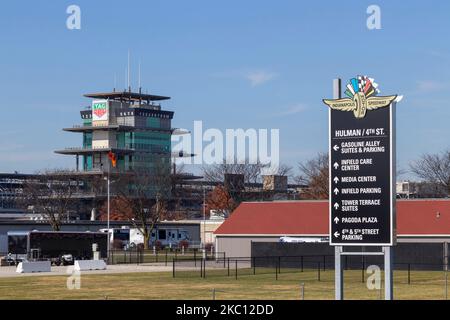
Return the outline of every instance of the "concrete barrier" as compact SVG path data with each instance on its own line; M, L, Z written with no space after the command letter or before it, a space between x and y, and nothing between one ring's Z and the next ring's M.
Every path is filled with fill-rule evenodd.
M75 260L74 265L74 270L78 271L97 270L105 270L106 268L106 263L102 260Z
M35 261L31 262L20 262L17 267L16 270L17 273L23 273L44 272L51 272L51 262L49 261Z

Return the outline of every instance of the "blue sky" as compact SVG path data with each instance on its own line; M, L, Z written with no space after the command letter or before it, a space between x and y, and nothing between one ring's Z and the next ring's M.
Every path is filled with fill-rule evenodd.
M61 132L61 128L80 123L79 110L90 103L82 94L89 92L112 90L115 75L119 88L123 88L128 48L132 52L132 87L137 87L138 60L142 60L142 85L146 91L173 97L163 107L175 111L174 126L192 129L194 120L203 120L204 128L280 128L281 162L293 165L327 149L327 110L320 99L331 97L332 79L338 76L345 82L355 75L366 74L376 79L383 94L399 93L405 96L397 110L398 166L406 170L409 163L425 152L438 152L449 147L450 120L450 1L329 1L131 1L18 1L3 2L0 11L0 91L2 95L0 129L0 172L31 172L46 168L74 166L74 158L54 154L53 150L81 144L81 135ZM67 30L66 25L66 9L71 3L81 7L81 30ZM381 7L382 30L370 30L366 28L367 8L372 3Z

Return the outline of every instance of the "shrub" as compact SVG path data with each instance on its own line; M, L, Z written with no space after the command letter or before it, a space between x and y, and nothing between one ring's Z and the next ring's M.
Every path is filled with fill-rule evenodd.
M114 249L123 249L124 247L123 241L118 239L114 239L116 240L113 240L112 247Z
M189 246L189 242L187 240L183 240L179 242L179 248L183 248L183 246L186 250Z
M156 247L156 250L161 250L163 247L161 241L158 240L154 242L154 246Z

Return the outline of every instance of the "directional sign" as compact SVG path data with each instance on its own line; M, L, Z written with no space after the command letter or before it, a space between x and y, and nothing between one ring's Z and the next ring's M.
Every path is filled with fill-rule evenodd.
M386 246L393 245L395 241L395 195L394 191L395 175L395 154L394 109L396 96L378 97L374 88L373 80L366 77L359 77L351 80L346 92L348 98L324 101L330 108L329 114L330 136L329 152L330 160L329 173L330 189L330 245L371 245Z

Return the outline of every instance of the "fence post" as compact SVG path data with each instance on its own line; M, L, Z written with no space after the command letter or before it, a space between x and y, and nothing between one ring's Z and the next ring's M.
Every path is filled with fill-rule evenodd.
M304 258L305 257L301 256L301 272L305 271L304 270Z
M410 263L408 263L408 286L411 282L410 279L410 275L411 267Z
M225 262L226 257L226 253L224 251L223 262L223 267L225 270L226 264L225 266L226 260Z
M177 249L175 249L175 259L177 259Z
M281 275L281 256L278 256L278 264L279 272Z
M203 275L203 263L201 259L200 261L200 276L202 279Z
M236 281L238 277L238 268L237 267L238 263L236 258L235 263L235 277Z
M324 254L323 259L323 271L326 271L326 257Z
M176 259L173 259L173 278L175 278L175 265L176 261L175 263Z
M165 266L167 266L168 256L168 252L166 248L165 257Z
M203 278L206 278L206 259L204 259L203 264L204 262L203 274Z
M275 264L276 274L276 280L278 280L278 272L279 262L278 260Z
M362 277L361 280L363 284L365 281L365 258L366 257L362 256L362 261L361 276Z
M446 267L445 274L445 300L449 299L448 298L448 271Z
M318 272L318 281L321 281L321 277L319 276L321 276L320 273L321 266L319 265L322 263L318 262L318 270L317 268Z
M257 274L256 273L256 257L251 258L253 259L253 275Z
M196 249L194 249L194 265L196 268Z
M228 276L230 276L230 259L228 256Z

